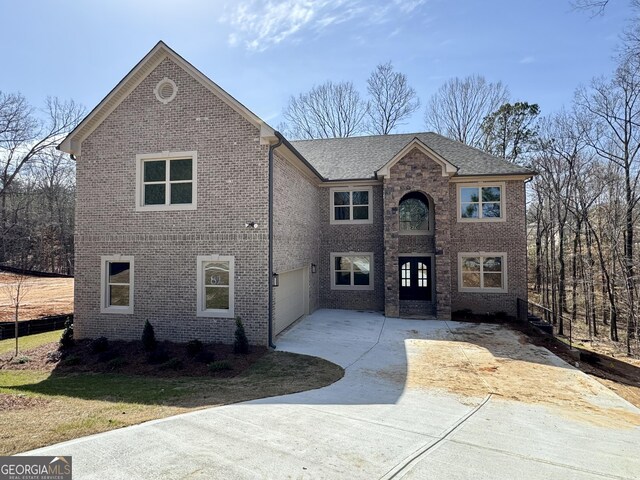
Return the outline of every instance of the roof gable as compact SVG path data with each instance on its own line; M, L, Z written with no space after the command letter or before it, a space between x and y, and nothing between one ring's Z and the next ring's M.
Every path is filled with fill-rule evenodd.
M161 40L107 95L57 147L61 150L72 155L80 155L82 141L87 138L146 77L165 59L169 59L183 69L231 108L260 130L261 143L267 144L277 140L273 129L256 115L193 66L165 44Z
M458 167L454 165L430 148L416 137L407 144L407 145L375 173L379 177L389 176L391 168L409 153L415 149L419 150L441 166L442 170L442 176L447 177L453 175L458 172Z

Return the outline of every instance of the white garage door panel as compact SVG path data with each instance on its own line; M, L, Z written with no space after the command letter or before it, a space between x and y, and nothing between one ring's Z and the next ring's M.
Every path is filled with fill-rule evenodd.
M304 268L290 272L284 273L279 275L279 286L274 288L275 296L275 309L274 330L276 335L296 320L305 314L305 309L304 294L305 290L304 285Z

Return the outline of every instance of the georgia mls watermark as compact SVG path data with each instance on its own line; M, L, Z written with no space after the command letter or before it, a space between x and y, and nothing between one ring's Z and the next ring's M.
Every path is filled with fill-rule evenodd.
M0 456L0 480L72 480L72 456Z

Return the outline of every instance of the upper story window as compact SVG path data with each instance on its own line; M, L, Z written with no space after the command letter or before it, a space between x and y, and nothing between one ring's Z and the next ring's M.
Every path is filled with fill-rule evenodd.
M332 188L330 192L331 202L331 224L363 224L372 223L372 187L363 187L361 188Z
M426 234L431 232L430 211L429 202L426 196L419 192L411 192L403 197L399 204L399 226L401 234Z
M126 256L117 255L113 256L105 256L101 258L101 313L110 313L129 314L133 313L133 275L134 261L132 256Z
M196 208L196 180L197 152L163 152L156 154L142 154L136 156L137 164L136 206L137 210L188 210Z
M505 219L504 204L504 183L497 184L480 184L476 185L462 184L458 185L458 221L500 221Z

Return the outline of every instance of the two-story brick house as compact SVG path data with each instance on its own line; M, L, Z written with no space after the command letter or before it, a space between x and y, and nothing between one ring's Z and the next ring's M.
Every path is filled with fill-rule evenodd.
M378 310L389 316L448 317L457 309L515 314L517 297L526 298L525 182L534 173L433 133L423 133L290 142L160 41L59 146L77 159L75 327L77 337L139 338L145 320L151 321L159 338L183 341L194 339L229 342L233 339L234 317L241 316L252 344L268 344L293 321L319 308Z

